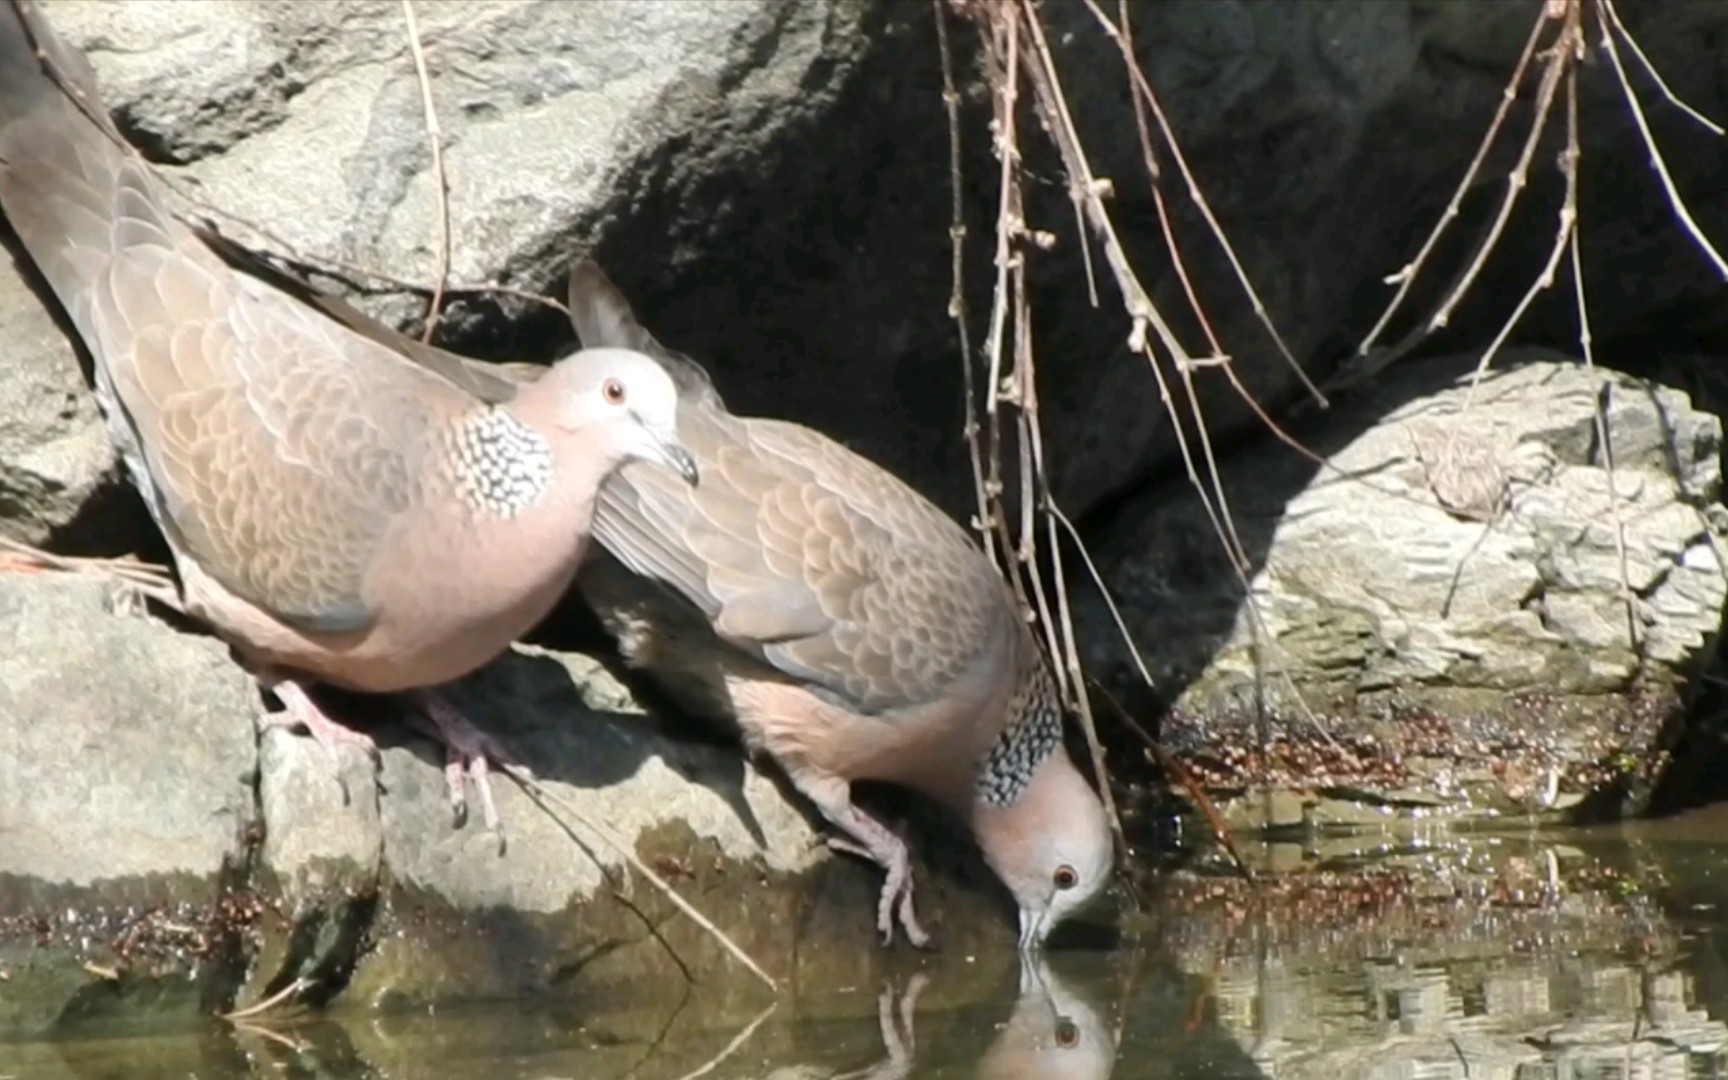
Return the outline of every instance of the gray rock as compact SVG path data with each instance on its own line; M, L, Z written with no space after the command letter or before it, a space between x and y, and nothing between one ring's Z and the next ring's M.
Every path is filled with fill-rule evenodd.
M1727 589L1721 562L1721 422L1692 408L1683 394L1552 355L1509 355L1470 392L1470 358L1397 370L1310 440L1324 467L1272 443L1224 462L1226 488L1252 568L1252 606L1247 605L1211 525L1191 492L1142 495L1113 518L1095 555L1171 710L1164 739L1213 763L1201 770L1226 788L1267 783L1337 796L1306 808L1310 821L1362 821L1351 791L1378 793L1368 818L1384 816L1387 801L1433 814L1435 798L1460 811L1559 809L1653 779L1661 770L1664 726L1714 639ZM1081 606L1095 664L1126 691L1132 667L1096 598ZM1618 498L1612 500L1593 415L1604 392ZM1257 797L1241 805L1243 823L1269 823ZM1263 699L1274 717L1268 730L1256 718L1254 702Z
M308 735L274 729L255 735L259 693L216 641L131 612L112 585L62 574L0 577L0 882L0 1042L22 1036L135 1030L260 1001L301 981L301 1000L375 1006L534 994L653 1001L691 976L716 979L722 996L749 1003L760 990L717 945L626 865L596 825L638 854L786 983L880 977L873 927L878 870L828 856L803 808L777 778L748 765L735 742L674 728L644 712L596 660L523 647L452 689L452 698L538 774L538 798L494 777L509 846L502 852L477 819L454 825L437 747L407 731L390 699L339 697L336 713L372 730L383 748L382 769L348 746L335 764ZM1011 931L999 890L977 862L941 856L918 867L923 903L945 942L958 949L1007 946Z
M7 642L0 664L0 871L79 887L158 874L214 879L226 868L244 862L246 830L254 819L255 738L251 716L260 706L250 680L231 663L219 642L174 633L154 619L116 612L117 590L97 581L57 575L29 576L0 574L0 638Z
M0 574L0 802L0 973L0 1040L109 1019L118 1010L137 1023L193 1015L212 998L230 991L232 974L223 956L232 944L232 889L245 872L256 810L253 788L256 766L252 714L258 707L256 691L215 641L176 634L154 619L118 612L116 590L91 579Z
M592 232L630 197L629 171L676 142L678 182L752 151L780 126L822 111L840 68L863 43L852 33L861 5L849 2L797 5L761 1L646 5L441 0L415 8L441 129L452 219L451 280L469 284L508 278L542 286L562 268L574 237ZM436 274L438 201L420 89L399 4L352 1L314 6L280 2L207 4L194 24L172 3L127 4L58 0L44 7L69 41L89 51L113 107L125 114L137 136L186 168L180 176L224 228L246 234L248 222L269 232L264 244L360 264L429 286ZM404 302L392 313L406 318L415 307ZM723 99L726 124L712 124Z
M99 489L115 479L115 460L93 397L83 389L83 377L70 340L11 260L0 260L0 397L0 534L38 546L73 524L92 503Z
M596 250L650 327L715 368L720 387L741 411L806 420L898 471L957 513L971 510L950 298L948 138L931 7L889 0L601 4L441 0L417 5L451 188L452 281L550 288L573 250ZM1522 0L1483 14L1479 0L1331 0L1294 6L1224 0L1216 4L1138 5L1138 54L1199 181L1295 357L1317 377L1339 364L1390 295L1381 279L1410 258L1466 168L1540 4ZM203 210L241 238L429 284L437 269L437 199L420 100L399 7L386 2L210 2L193 21L171 2L48 1L48 16L87 49L128 127L206 204L269 229L267 238L216 211ZM1064 184L1041 136L1028 124L1029 223L1057 236L1055 251L1031 256L1047 456L1062 505L1077 516L1176 459L1173 435L1108 284L1095 307ZM1591 134L1581 204L1597 337L1636 331L1680 305L1709 302L1716 283L1645 172L1621 164L1648 158L1606 66L1583 71L1580 122ZM1161 220L1145 178L1120 62L1084 4L1056 4L1044 12L1065 88L1130 254L1166 315L1179 322L1182 283L1165 268ZM1173 178L1165 190L1199 292L1243 383L1269 408L1299 398L1301 389ZM950 29L963 90L964 206L974 252L965 276L975 321L988 311L996 195L973 27L956 17ZM1727 115L1710 48L1728 13L1711 4L1635 5L1623 15L1678 93L1708 115ZM1452 329L1480 339L1495 330L1551 238L1557 178L1545 151L1532 171L1530 192ZM560 316L514 300L460 295L451 322L455 338L498 353L544 355L570 342ZM1681 191L1706 189L1712 167L1707 132L1659 130ZM1260 424L1224 378L1201 377L1210 424L1220 439ZM1523 329L1557 343L1574 338L1572 315L1535 310ZM397 294L364 300L395 323L414 322L424 298ZM1722 235L1727 210L1696 199L1704 232ZM1510 158L1495 151L1481 186L1497 192ZM1472 198L1459 228L1470 233L1493 200ZM1414 299L1419 311L1451 275L1448 263Z

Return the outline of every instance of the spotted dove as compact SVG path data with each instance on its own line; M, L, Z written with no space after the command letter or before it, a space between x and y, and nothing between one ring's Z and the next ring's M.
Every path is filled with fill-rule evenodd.
M1101 802L1063 748L1061 704L1050 671L1004 580L961 526L889 472L806 426L731 414L701 366L653 340L597 267L585 262L572 275L569 306L583 345L633 348L662 362L679 386L678 434L696 459L703 481L695 490L652 462L627 464L603 484L594 521L595 549L576 586L617 639L629 665L645 671L687 709L736 721L749 748L776 761L843 837L831 844L874 861L887 872L876 915L884 943L892 942L896 919L914 945L929 941L916 919L906 844L850 798L853 781L873 780L909 786L947 806L970 827L987 861L1018 902L1021 948L1036 951L1055 926L1102 892L1112 871L1112 844Z
M0 208L93 356L96 393L111 437L173 553L185 609L212 626L285 707L277 722L304 724L322 742L372 742L325 715L305 690L316 681L372 692L409 691L449 748L452 801L462 811L464 772L474 782L491 828L497 825L485 763L503 752L449 706L434 688L484 665L544 617L568 586L583 556L597 488L607 473L628 460L656 460L683 484L696 483L695 464L675 436L676 387L655 361L630 351L600 348L576 353L520 392L477 398L474 387L368 339L257 279L232 270L169 211L150 169L125 144L102 105L92 69L25 0L8 0L0 14Z

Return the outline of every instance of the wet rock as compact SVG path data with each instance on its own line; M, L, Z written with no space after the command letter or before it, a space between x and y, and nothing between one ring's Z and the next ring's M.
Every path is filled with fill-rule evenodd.
M0 973L0 1039L57 1028L117 1010L188 1017L228 984L235 924L256 810L252 788L256 766L251 714L258 707L256 692L215 641L177 634L153 618L122 612L121 593L105 583L66 576L0 574L0 791Z
M1673 718L1716 633L1724 600L1719 420L1693 409L1683 394L1553 356L1529 353L1503 359L1471 395L1469 358L1392 370L1374 392L1336 411L1323 430L1302 432L1325 466L1270 442L1224 462L1226 488L1253 572L1250 610L1205 514L1189 492L1151 492L1128 505L1105 526L1099 561L1170 709L1161 734L1214 787L1230 794L1229 814L1239 825L1372 824L1392 814L1544 813L1617 800L1638 809L1663 767ZM1131 668L1094 602L1086 609L1096 663L1128 691ZM1595 431L1598 400L1604 403L1616 498L1610 496L1608 460Z
M502 776L493 779L507 844L483 829L477 812L455 828L436 749L418 739L384 750L380 806L389 884L378 944L357 974L348 995L358 1003L395 1004L553 994L578 998L599 994L614 1004L657 1001L670 983L726 976L713 991L753 1001L759 990L720 947L624 863L609 837L633 844L642 859L771 972L790 983L837 978L837 968L873 972L880 961L872 933L877 870L828 856L809 818L780 779L746 762L734 742L704 737L646 714L604 668L589 657L525 648L462 683L451 698L536 772L539 791L530 794ZM988 884L938 873L921 868L922 897L951 948L1006 945L1010 928Z

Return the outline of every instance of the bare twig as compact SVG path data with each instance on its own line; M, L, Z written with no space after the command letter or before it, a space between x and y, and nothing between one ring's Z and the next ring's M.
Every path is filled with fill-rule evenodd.
M1118 46L1133 84L1133 98L1143 146L1146 152L1155 194L1158 174L1152 163L1149 135L1145 129L1141 108L1150 108L1195 207L1199 210L1226 257L1239 284L1249 299L1256 316L1270 335L1280 354L1305 388L1323 409L1330 404L1295 358L1283 339L1187 163L1173 130L1134 53L1127 1L1118 0L1118 10L1122 25L1118 31L1094 0L1086 0L1089 9L1106 33ZM1175 246L1174 235L1159 198L1160 214L1172 255L1193 309L1204 325L1206 319ZM1214 354L1223 356L1223 351L1207 327Z
M1621 20L1614 0L1597 0L1599 21L1604 15L1632 51L1649 77L1658 87L1667 101L1700 125L1719 137L1726 133L1723 127L1705 116L1674 93L1645 53L1635 38Z
M1507 177L1507 186L1487 233L1482 237L1463 273L1426 323L1426 332L1430 333L1448 325L1453 312L1473 284L1499 240L1520 196L1526 187L1529 164L1545 130L1556 91L1563 75L1572 67L1574 41L1582 42L1578 32L1578 7L1574 2L1564 6L1565 13L1559 37L1551 48L1539 87L1531 126L1516 162Z
M1053 501L1048 507L1049 514L1065 530L1102 597L1117 629L1126 646L1140 676L1148 687L1155 687L1155 682L1140 652L1129 631L1117 604L1089 552L1070 519Z
M1538 294L1552 286L1556 270L1577 225L1577 180L1580 155L1576 124L1576 72L1567 61L1583 43L1581 26L1576 20L1576 7L1553 46L1554 54L1566 64L1563 72L1569 105L1566 147L1558 157L1565 186L1555 238L1543 267L1520 298L1513 310L1482 354L1473 373L1464 408L1468 411L1473 402L1476 389L1495 356ZM1545 76L1543 87L1545 96L1537 103L1544 116L1551 106L1553 88ZM1532 130L1542 127L1540 115ZM1519 168L1526 163L1521 158Z
M430 298L422 340L430 344L439 321L441 304L448 277L451 254L451 235L449 189L443 158L443 138L437 116L412 0L400 0L407 28L408 42L417 77L430 150L432 169L436 185L439 231L437 274Z
M778 992L778 986L774 979L726 934L678 893L675 889L637 855L633 846L608 828L599 824L573 804L545 787L526 768L505 762L500 767L539 803L556 807L602 840L667 898L673 905L713 938L728 952L772 990Z
M1079 676L1080 666L1059 559L1054 559L1056 604L1052 603L1036 563L1037 541L1036 513L1052 505L1043 455L1030 310L1026 296L1025 259L1018 242L1035 237L1025 229L1020 193L1018 152L1012 138L1020 51L1020 27L1037 23L1035 11L1007 6L988 21L988 58L996 61L997 149L1002 161L1002 187L997 226L997 283L991 316L989 401L986 408L992 422L992 466L1000 456L1000 405L1015 406L1018 426L1020 519L1017 543L1012 545L1016 570L1011 576L1024 604L1023 577L1030 582L1033 606L1064 698L1075 707L1099 780L1100 793L1119 853L1128 854L1127 840L1115 802L1104 753ZM1004 375L1001 362L1012 313L1013 370ZM1047 102L1042 91L1037 98L1041 111Z
M965 419L962 431L968 447L978 516L973 524L994 567L1002 569L991 536L992 508L986 492L982 453L979 443L980 429L968 314L964 290L964 196L959 112L960 98L954 78L952 53L949 41L945 0L932 0L937 31L943 81L943 98L949 129L951 208L952 291L947 312L956 325L963 374Z
M701 1066L683 1075L679 1080L696 1080L709 1074L738 1052L738 1051L778 1007L779 1001L771 1002L715 1056Z
M1120 5L1121 29L1115 36L1134 84L1133 101L1137 132L1164 241L1171 254L1172 265L1214 357L1224 359L1219 365L1234 391L1265 428L1294 451L1324 467L1325 461L1284 429L1248 389L1224 349L1198 297L1175 234L1173 223L1158 180L1161 174L1146 119L1149 108L1155 115L1188 184L1190 193L1212 225L1216 238L1235 266L1234 250L1212 214L1187 166L1165 116L1133 52L1134 42L1126 4ZM1291 363L1295 363L1245 274L1238 265L1237 274L1272 337ZM1323 409L1331 403L1313 387L1298 367L1304 383L1317 395L1314 400ZM1093 0L1087 1L1097 19L1107 22Z
M1163 770L1185 790L1206 821L1215 838L1225 850L1244 879L1254 880L1253 872L1241 855L1221 815L1203 789L1193 777L1126 709L1103 685L1095 680L1090 680L1121 721L1146 747Z
M1601 44L1609 58L1630 111L1650 156L1650 162L1662 185L1676 217L1723 278L1728 280L1728 262L1704 234L1686 206L1668 169L1664 158L1654 139L1641 104L1631 85L1621 61L1611 28L1605 21L1601 28ZM1617 25L1617 16L1611 19ZM1570 0L1576 4L1582 0Z
M1251 567L1231 521L1225 520L1228 513L1221 486L1221 474L1192 391L1191 371L1194 364L1133 273L1113 223L1101 200L1103 186L1095 177L1068 112L1057 73L1041 28L1028 2L1026 29L1038 62L1028 64L1041 114L1071 179L1084 193L1088 220L1103 239L1105 254L1133 324L1129 348L1147 355L1166 410L1171 412L1174 430L1190 480L1243 587L1248 611L1256 626L1264 631L1264 620L1252 593ZM1174 398L1145 336L1148 327L1155 331L1184 380L1212 483L1204 483L1180 418L1175 415ZM1278 669L1292 689L1292 701L1323 739L1335 742L1283 669Z
M1018 32L1018 8L1003 8L999 19L991 19L986 32L995 36L985 57L998 65L992 83L995 124L995 150L1001 162L995 260L996 274L986 347L988 395L984 404L988 427L985 492L993 507L985 520L995 526L996 540L1009 564L1009 580L1023 610L1030 608L1022 576L1011 567L1016 546L1009 535L1007 519L1000 506L1004 489L1001 476L1002 432L999 405L1002 394L1002 356L1008 316L1010 280L1022 257L1015 249L1024 232L1016 121L1019 89ZM1030 497L1029 491L1020 492L1022 499Z
M237 1031L253 1034L275 1043L295 1053L305 1052L308 1044L303 1041L272 1030L264 1026L243 1021L233 1021L233 1027Z
M1593 412L1597 440L1602 449L1610 512L1613 522L1619 580L1626 615L1629 646L1636 650L1640 641L1637 599L1631 587L1625 533L1625 521L1616 478L1607 397L1611 392L1611 383L1604 379L1602 396ZM1586 369L1595 370L1595 362L1577 225L1575 220L1568 239L1570 263L1575 292L1575 303L1579 321L1579 342ZM1576 171L1578 159L1576 130L1577 120L1576 86L1568 87L1569 140L1568 153L1572 168ZM1572 198L1577 178L1568 176L1568 198Z
M1502 92L1502 99L1474 156L1441 216L1413 260L1386 280L1388 284L1398 283L1399 288L1379 319L1358 346L1358 355L1366 357L1396 312L1448 226L1458 217L1464 197L1474 184L1501 126L1504 122L1541 36L1546 19L1546 14L1536 19L1511 76Z
M259 1015L292 998L311 986L311 982L303 977L296 977L276 993L246 1008L218 1015L223 1019L230 1021L238 1021Z

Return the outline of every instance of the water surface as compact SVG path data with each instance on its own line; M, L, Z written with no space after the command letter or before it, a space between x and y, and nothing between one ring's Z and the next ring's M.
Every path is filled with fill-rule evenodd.
M382 1014L352 1002L324 1013L279 1013L242 1026L214 1020L196 1029L0 1046L0 1080L166 1077L229 1080L244 1077L489 1080L763 1078L1037 1077L1088 1078L1484 1078L1488 1080L1728 1077L1728 810L1710 810L1663 822L1580 831L1339 840L1260 846L1246 853L1261 873L1255 885L1228 874L1191 870L1161 878L1118 949L1062 949L1042 963L944 953L896 958L896 975L880 986L805 987L754 1016L717 1015L704 1006L713 988L674 987L658 1009L611 1013L603 1002L501 1005Z

